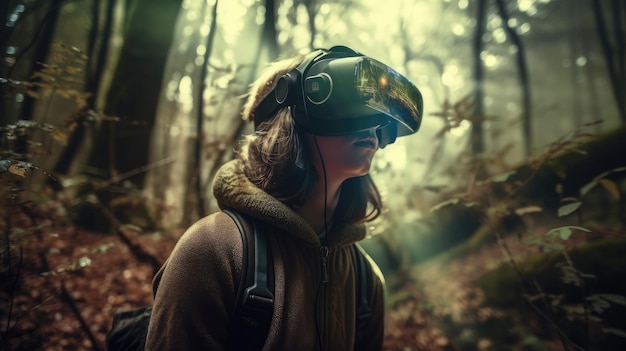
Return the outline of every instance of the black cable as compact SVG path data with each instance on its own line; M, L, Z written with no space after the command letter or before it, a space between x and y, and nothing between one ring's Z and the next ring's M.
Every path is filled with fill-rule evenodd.
M317 136L313 133L313 138L320 161L322 167L324 184L324 204L323 208L324 214L323 213L324 223L324 235L327 236L328 234L327 207L328 188L327 179L327 175L325 165L319 144L317 140ZM322 278L320 278L316 295L315 305L316 315L316 328L320 350L324 350L323 342L320 329L319 320L320 316L319 305L319 301L322 285ZM326 247L326 237L321 245ZM306 110L306 104L305 107L305 112L308 119L308 113ZM320 273L324 275L325 271ZM321 268L326 269L326 266Z
M327 173L322 153L318 143L317 136L312 132L314 143L319 157L322 168L322 172L324 184L324 203L323 207L324 229L324 242L320 242L322 246L326 246L326 242L328 233L327 206L328 194ZM320 329L320 320L319 301L323 283L323 275L326 273L322 271L318 284L314 306L315 310L315 324L320 351L324 349L323 341ZM303 109L309 125L312 125L309 115L307 105L303 98ZM311 66L314 60L313 58L302 71L301 73L300 79L305 76L308 70ZM292 118L297 111L292 106ZM300 83L298 88L303 89L302 84ZM325 263L324 265L323 269L326 269Z

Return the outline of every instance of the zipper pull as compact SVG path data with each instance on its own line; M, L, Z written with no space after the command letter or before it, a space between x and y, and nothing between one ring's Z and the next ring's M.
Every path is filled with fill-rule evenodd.
M320 249L321 256L322 262L322 283L328 283L327 259L329 255L329 250L327 246L321 246Z

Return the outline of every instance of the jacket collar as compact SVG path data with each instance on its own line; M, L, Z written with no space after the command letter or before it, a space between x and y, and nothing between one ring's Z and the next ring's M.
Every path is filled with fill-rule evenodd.
M319 247L321 244L318 236L312 228L301 216L286 205L279 201L250 182L243 172L241 161L234 160L224 164L218 171L213 182L213 192L220 208L230 208L252 216L280 229L286 233L294 236L301 240L308 246ZM357 225L335 224L327 236L328 247L336 247L348 245L365 238L365 227L362 223Z

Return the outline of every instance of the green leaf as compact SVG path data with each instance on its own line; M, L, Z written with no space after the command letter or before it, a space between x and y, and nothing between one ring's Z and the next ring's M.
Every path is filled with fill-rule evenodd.
M624 306L626 306L626 296L615 294L597 294L595 295L606 300L612 303L618 304Z
M531 213L534 213L543 211L543 208L538 206L528 206L520 208L519 208L515 210L515 213L520 216Z
M571 237L572 233L571 229L569 228L564 228L560 231L559 236L562 240L567 240Z
M620 329L614 328L602 328L602 330L604 333L611 334L624 338L626 338L626 331Z
M524 245L529 246L541 246L545 245L546 242L541 238L537 237L532 237L523 241Z
M501 174L497 175L493 177L492 176L492 181L497 183L500 182L506 182L510 177L516 173L516 171L511 171Z
M558 216L561 217L568 215L572 213L578 209L582 204L579 200L574 202L570 203L560 207L558 210Z
M580 188L579 192L580 192L581 197L584 196L592 189L597 185L597 181L595 180L593 180L591 181Z
M554 228L547 232L546 235L552 238L557 238L557 237L563 240L567 240L571 237L573 229L574 230L575 230L587 232L592 232L589 229L577 226L562 226L564 227L560 227Z
M565 247L563 245L554 243L550 243L552 244L547 244L543 246L543 251L547 253L555 251L564 251Z

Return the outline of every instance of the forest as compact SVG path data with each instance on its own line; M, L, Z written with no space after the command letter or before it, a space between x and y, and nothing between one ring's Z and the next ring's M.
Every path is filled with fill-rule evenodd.
M247 88L270 62L316 49L346 44L397 69L419 87L425 103L421 129L378 152L371 171L386 204L381 216L368 224L368 236L360 244L380 266L386 281L385 351L527 350L626 350L626 58L626 1L614 0L2 0L0 6L0 350L102 350L115 313L152 304L152 279L184 231L195 221L219 209L210 188L218 168L233 158L242 137L254 131L240 116Z

